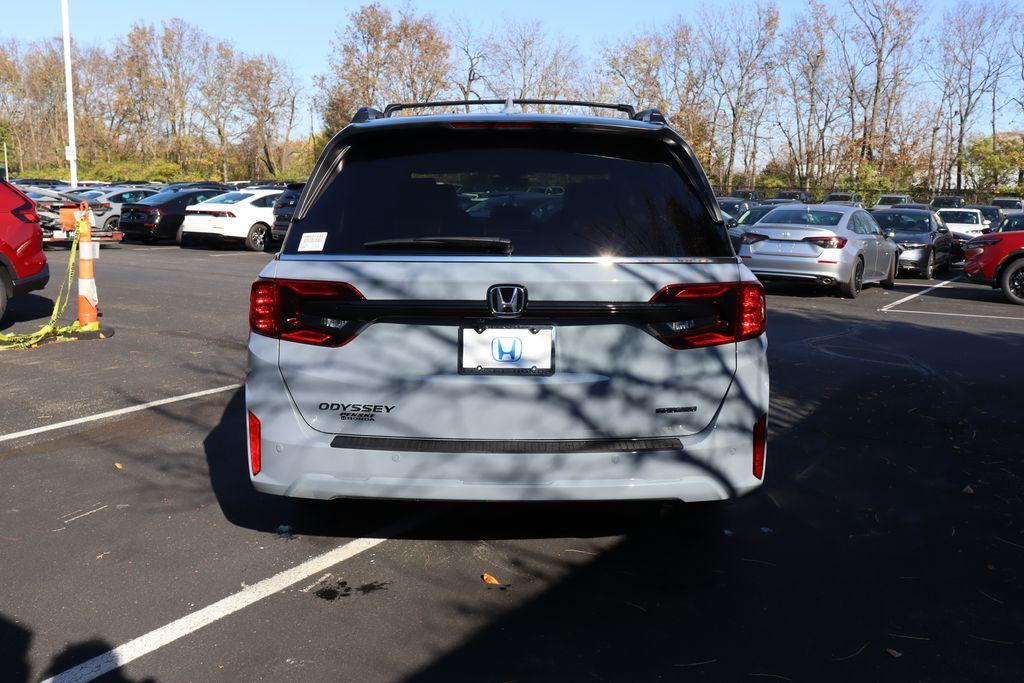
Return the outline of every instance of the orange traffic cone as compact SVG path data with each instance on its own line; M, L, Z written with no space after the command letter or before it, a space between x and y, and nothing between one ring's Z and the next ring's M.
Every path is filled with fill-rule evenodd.
M98 255L99 244L91 241L91 228L88 215L89 209L87 204L82 203L76 213L76 221L79 234L78 252L79 256L78 301L78 320L80 331L99 331L98 312L98 294L95 281L94 270L94 261Z

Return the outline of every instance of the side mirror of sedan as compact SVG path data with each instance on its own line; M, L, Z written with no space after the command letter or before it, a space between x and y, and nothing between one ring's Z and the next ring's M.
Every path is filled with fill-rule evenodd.
M986 219L987 220L983 220L983 225L989 226L991 225L991 221Z
M886 229L883 233L884 237L887 239L891 239L895 238L896 234L895 230L890 229Z
M941 234L947 234L950 232L949 231L948 227L942 226L937 227L937 232Z
M738 221L734 218L730 218L726 221L726 225L729 229L730 228L738 226Z

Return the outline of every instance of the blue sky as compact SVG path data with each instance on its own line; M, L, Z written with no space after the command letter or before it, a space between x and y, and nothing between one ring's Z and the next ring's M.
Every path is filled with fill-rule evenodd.
M348 0L293 0L289 2L258 0L166 0L159 2L132 0L69 0L73 36L80 42L97 45L108 44L137 21L152 23L179 16L217 37L229 37L244 50L270 52L286 60L306 83L326 68L329 43L336 29L344 25L347 14L364 3ZM585 55L595 54L605 42L645 27L655 26L679 14L693 17L707 4L729 4L688 0L662 1L588 0L426 0L412 3L418 12L429 12L444 20L463 15L485 28L497 25L505 18L542 20L549 30L576 41ZM0 37L43 38L60 34L60 0L17 0L5 26L0 26ZM807 6L802 0L780 0L784 17ZM387 6L399 9L403 2L384 1Z

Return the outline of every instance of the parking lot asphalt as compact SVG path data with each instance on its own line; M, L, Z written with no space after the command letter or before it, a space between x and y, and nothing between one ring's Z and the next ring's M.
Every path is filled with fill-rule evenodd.
M1024 680L1024 470L1019 395L1024 382L1024 309L1004 303L999 293L963 282L955 269L942 284L902 278L891 292L874 286L852 301L819 290L778 284L768 288L772 399L766 484L758 493L729 503L670 510L658 504L465 505L351 501L306 504L255 493L246 478L242 395L248 286L269 255L126 245L103 250L96 267L104 324L115 329L114 337L0 353L0 679L22 681L69 672L67 680L84 680L120 662L103 680L814 680ZM4 331L28 331L49 316L56 278L44 292L13 301ZM215 393L15 438L6 435L210 389ZM52 269L59 273L67 252L49 251ZM483 583L485 571L502 586Z

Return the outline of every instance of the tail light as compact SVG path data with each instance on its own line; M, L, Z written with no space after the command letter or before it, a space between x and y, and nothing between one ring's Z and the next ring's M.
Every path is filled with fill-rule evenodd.
M704 347L737 342L757 337L765 332L767 323L765 298L763 286L758 282L730 282L732 283L680 284L666 286L651 299L651 303L677 305L680 318L651 324L652 331L659 340L672 348L685 349ZM663 314L670 318L674 312L670 307Z
M261 279L252 284L250 303L250 328L253 333L282 340L321 346L340 347L351 341L364 326L360 321L334 319L330 314L330 305L336 302L362 300L364 296L350 284L313 281Z
M253 475L257 475L261 470L261 425L259 419L250 411L247 412L248 422L249 451L251 471Z
M804 238L802 241L811 243L824 249L842 249L847 243L847 239L839 236L814 236Z
M235 218L235 214L229 211L203 210L205 211L201 211L189 212L192 213L216 217L220 217Z
M755 233L746 232L741 235L740 240L741 244L754 244L754 243L769 239L770 238L766 235Z
M753 462L752 471L754 476L758 479L763 479L766 447L767 415L762 415L755 424L753 430Z
M10 212L17 218L23 222L28 223L39 223L39 217L36 211L35 205L30 200Z
M968 249L983 248L994 245L1001 242L1003 238L996 238L988 237L986 238L975 238L969 241L964 246L964 250Z

